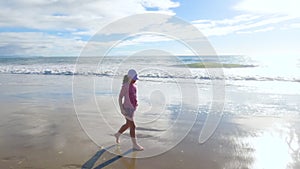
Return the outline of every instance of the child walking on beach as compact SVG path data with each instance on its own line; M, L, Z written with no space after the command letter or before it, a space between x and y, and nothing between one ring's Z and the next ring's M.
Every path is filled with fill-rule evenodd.
M130 128L130 136L133 144L133 148L134 150L138 150L140 151L144 149L144 148L137 143L137 140L135 134L135 127L136 129L135 123L133 118L134 114L135 111L138 105L137 102L137 98L136 94L137 90L135 84L136 80L138 80L137 74L135 70L131 68L128 72L128 74L124 76L122 88L119 95L119 104L121 112L124 116L126 120L126 122L119 130L114 136L116 137L116 142L120 144L119 138L121 134L129 128ZM124 101L123 103L123 99L124 97Z

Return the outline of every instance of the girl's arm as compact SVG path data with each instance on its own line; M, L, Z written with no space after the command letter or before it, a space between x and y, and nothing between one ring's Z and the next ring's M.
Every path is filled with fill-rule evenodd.
M124 111L124 109L122 100L125 95L125 91L126 92L124 87L122 87L122 88L119 95L119 99L118 100L121 112L122 114Z

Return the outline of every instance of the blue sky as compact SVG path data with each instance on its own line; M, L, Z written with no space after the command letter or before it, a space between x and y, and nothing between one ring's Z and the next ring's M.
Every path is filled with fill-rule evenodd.
M201 19L221 19L234 17L234 16L239 14L240 12L235 10L231 10L232 6L239 2L238 0L183 0L179 1L181 5L177 8L173 9L177 16L189 21L191 21Z
M18 0L0 1L0 56L78 56L91 37L105 26L119 19L136 14L141 14L152 11L178 17L192 24L207 37L219 55L245 55L251 57L266 57L289 56L298 57L300 54L299 48L297 44L300 44L300 24L300 11L296 8L300 6L300 2L296 0L202 0L195 1L189 0L130 0L126 1L122 0L112 0L108 1L104 0L93 1L83 0L67 0L63 1L53 0L42 0L38 1L32 0L22 1ZM115 48L115 54L128 54L138 50L142 50L145 46L173 52L181 55L190 54L171 40L167 40L161 37L139 36ZM109 37L103 35L103 41L113 41L118 40L116 35ZM107 42L109 46L112 42Z

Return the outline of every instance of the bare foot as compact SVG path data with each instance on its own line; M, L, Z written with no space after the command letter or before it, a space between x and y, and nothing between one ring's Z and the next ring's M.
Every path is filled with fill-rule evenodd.
M134 144L133 146L133 150L138 151L143 151L145 149L143 147L138 144Z
M116 139L116 143L119 144L120 142L120 138L119 140L120 134L121 133L118 133L114 134L114 135Z

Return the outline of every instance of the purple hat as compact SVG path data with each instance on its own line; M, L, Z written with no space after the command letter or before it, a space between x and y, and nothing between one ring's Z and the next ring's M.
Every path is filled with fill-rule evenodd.
M134 80L138 80L137 73L134 69L130 69L128 72L128 74L127 74L129 78L133 79Z

